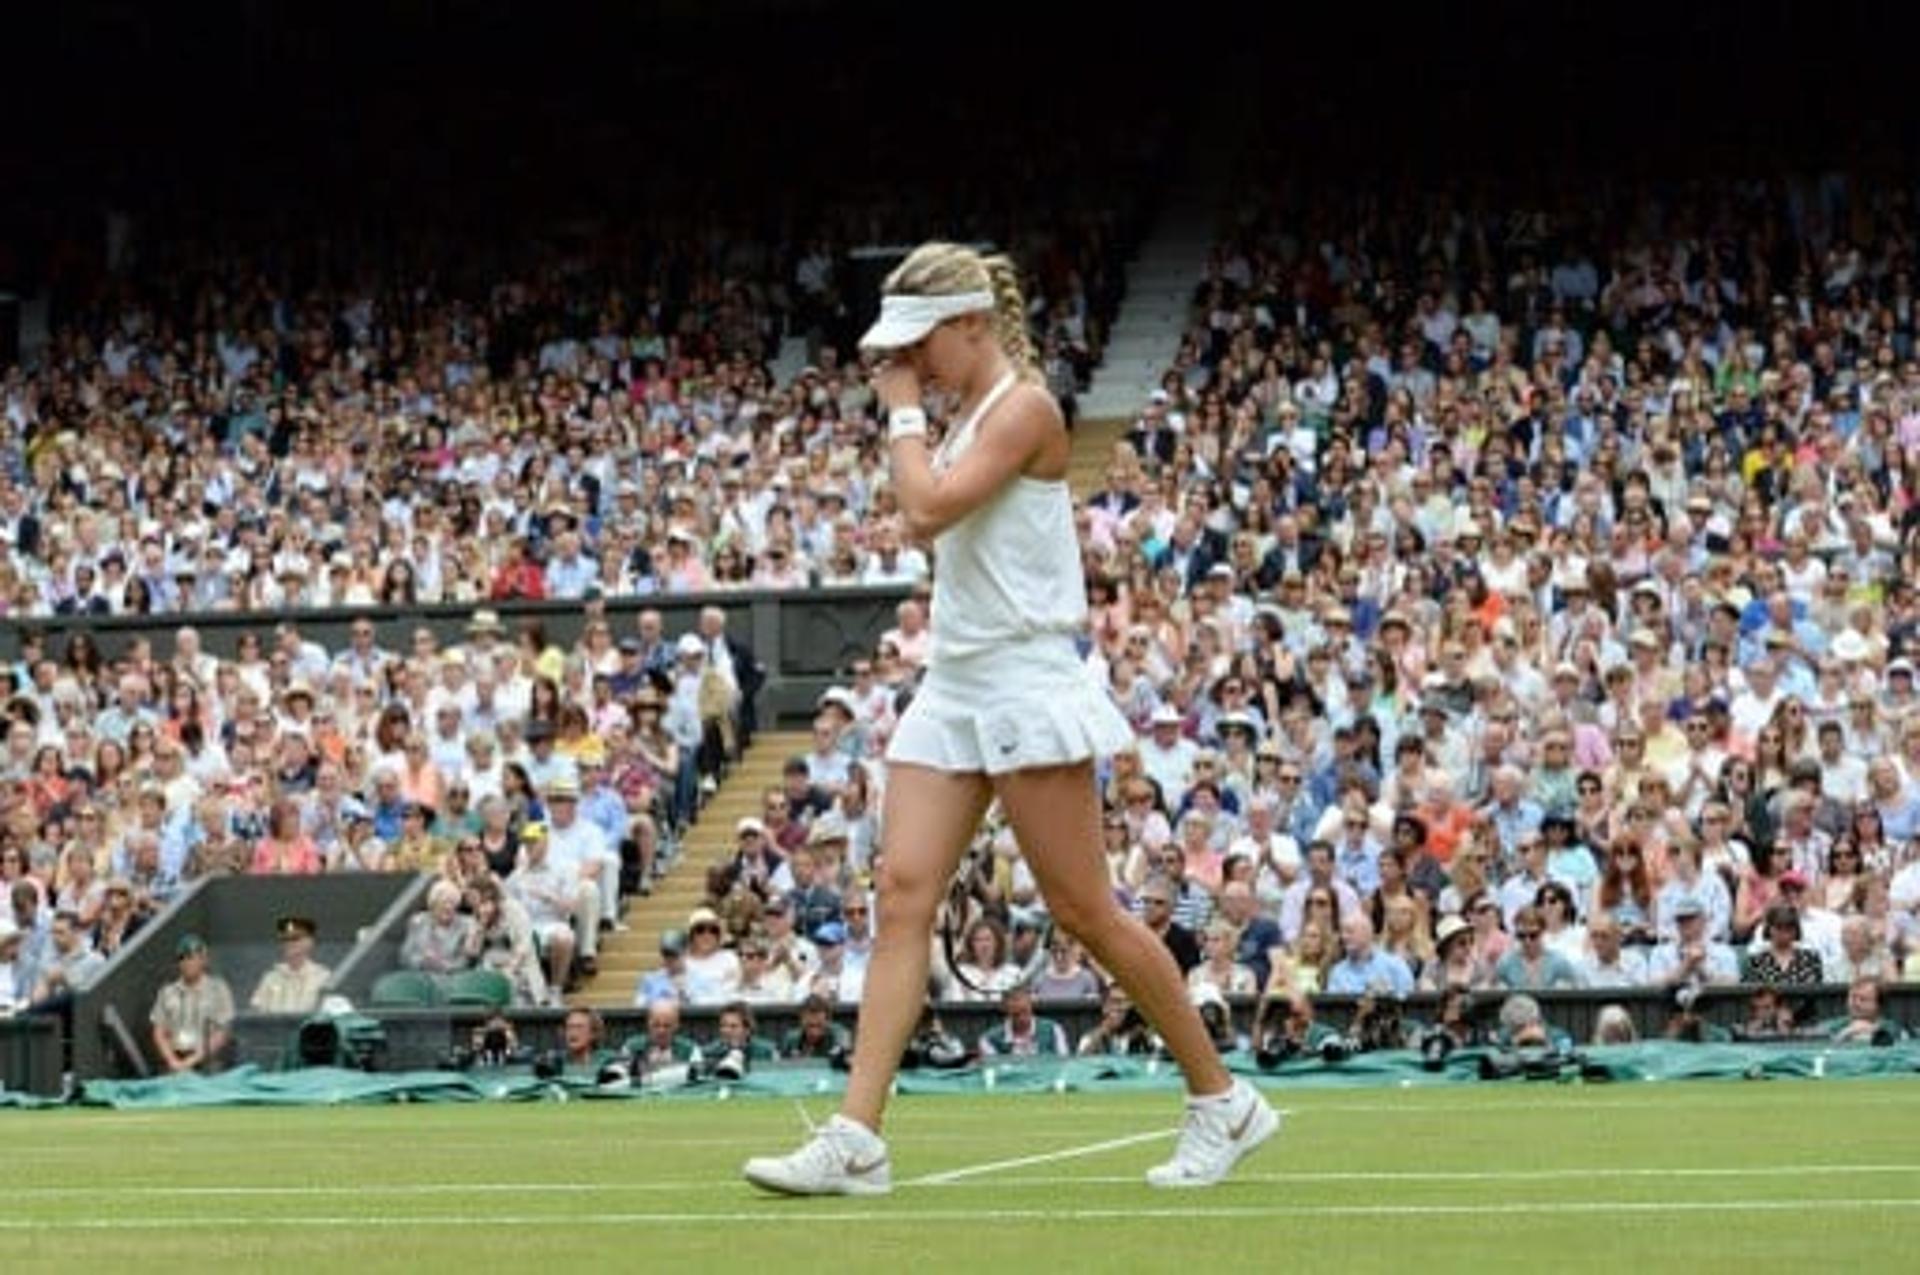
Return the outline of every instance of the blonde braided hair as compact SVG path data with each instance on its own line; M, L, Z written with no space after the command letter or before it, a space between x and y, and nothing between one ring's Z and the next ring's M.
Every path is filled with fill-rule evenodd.
M914 250L885 279L882 290L887 294L937 296L979 291L990 292L994 299L992 322L995 336L1019 375L1028 380L1040 380L1040 368L1027 321L1026 307L1017 265L1005 254L984 255L965 245L937 241L925 243Z

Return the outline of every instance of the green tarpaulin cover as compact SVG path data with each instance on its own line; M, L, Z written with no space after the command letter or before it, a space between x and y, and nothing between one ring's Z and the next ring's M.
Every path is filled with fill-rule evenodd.
M709 1100L755 1096L789 1097L839 1093L845 1076L821 1064L763 1065L739 1081L686 1080L683 1074L622 1086L600 1085L591 1075L539 1078L526 1069L371 1073L335 1068L270 1071L245 1066L215 1077L183 1076L145 1080L88 1082L69 1100L0 1092L0 1105L26 1108L71 1105L131 1109L235 1106L565 1100L577 1098ZM1587 1049L1574 1058L1534 1061L1521 1074L1535 1080L1637 1081L1697 1079L1838 1078L1920 1074L1920 1042L1881 1048L1648 1042ZM1168 1063L1129 1058L1009 1060L952 1071L903 1071L898 1088L902 1094L1116 1092L1178 1087L1178 1071ZM1481 1083L1486 1050L1456 1050L1438 1071L1427 1071L1414 1051L1373 1052L1335 1063L1305 1057L1264 1072L1244 1053L1229 1057L1231 1068L1275 1089Z

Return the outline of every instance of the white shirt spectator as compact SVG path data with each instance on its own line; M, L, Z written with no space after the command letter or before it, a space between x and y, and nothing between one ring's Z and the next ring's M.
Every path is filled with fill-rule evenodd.
M1583 986L1596 989L1641 987L1647 983L1647 962L1643 952L1634 947L1621 947L1614 962L1603 962L1597 954L1589 953L1581 960L1574 963L1581 976Z
M1139 749L1142 770L1159 786L1164 803L1170 807L1176 804L1188 781L1199 746L1183 735L1177 737L1171 745L1163 747L1150 736L1142 740Z
M724 947L704 956L686 955L686 999L690 1005L721 1005L734 998L740 979L740 966L736 953Z

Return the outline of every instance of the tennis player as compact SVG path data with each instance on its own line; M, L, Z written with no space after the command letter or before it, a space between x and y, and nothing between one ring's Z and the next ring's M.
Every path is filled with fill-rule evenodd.
M916 249L885 281L879 318L860 345L887 354L872 381L888 417L892 485L909 533L936 543L931 655L925 678L890 741L875 947L868 966L851 1074L841 1110L792 1155L749 1160L743 1175L757 1186L787 1194L882 1194L891 1188L889 1155L879 1131L891 1081L922 1012L936 909L991 800L998 798L1057 924L1081 940L1159 1032L1184 1072L1189 1090L1186 1118L1172 1158L1146 1174L1155 1187L1199 1187L1221 1181L1240 1158L1278 1131L1279 1117L1255 1089L1226 1072L1164 944L1115 901L1103 853L1092 760L1132 746L1133 733L1074 649L1088 611L1067 482L1069 439L1059 408L1040 382L1017 274L1009 259L933 242ZM954 422L937 449L929 448L923 394L932 387L958 399Z

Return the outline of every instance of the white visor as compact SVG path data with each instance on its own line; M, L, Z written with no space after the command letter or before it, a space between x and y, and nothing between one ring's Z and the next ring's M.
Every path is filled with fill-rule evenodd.
M901 349L919 342L938 324L950 318L994 308L994 298L989 291L942 295L883 295L878 319L858 343L862 349L877 350Z

